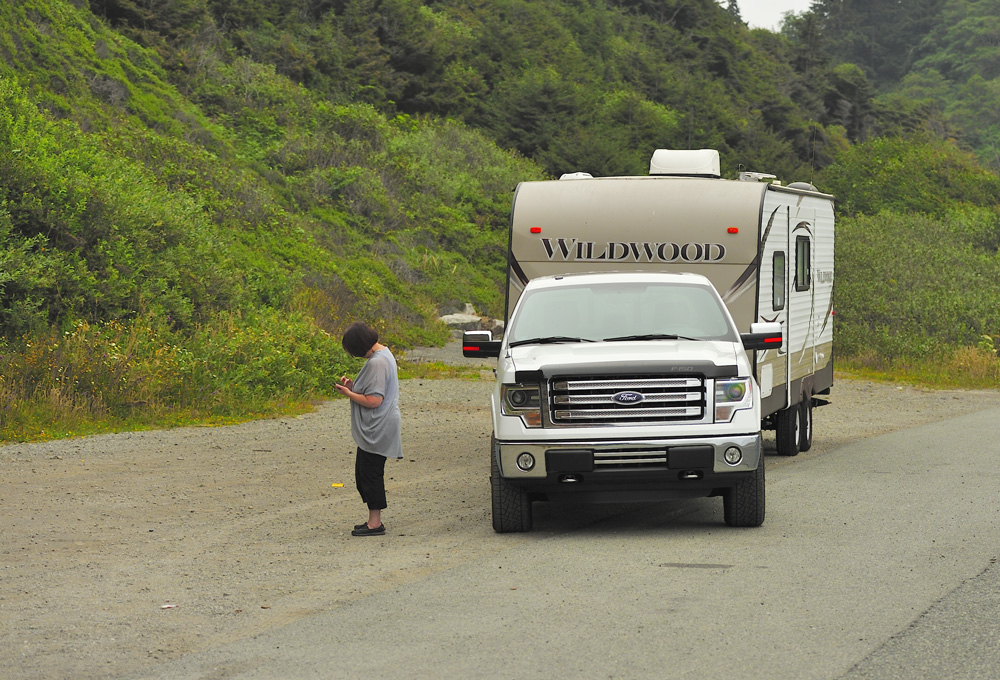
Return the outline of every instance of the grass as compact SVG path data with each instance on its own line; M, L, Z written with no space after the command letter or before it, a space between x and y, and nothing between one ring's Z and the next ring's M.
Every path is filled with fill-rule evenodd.
M38 442L112 433L156 430L195 426L226 426L254 420L300 415L314 410L316 400L292 400L259 404L252 409L235 410L225 416L196 409L146 409L139 407L127 417L106 416L100 417L89 412L69 410L37 400L30 404L15 405L16 415L5 420L0 428L0 444Z
M484 371L478 368L463 366L455 366L437 362L415 362L399 361L398 366L400 379L451 379L474 380L484 379ZM492 373L488 377L492 381Z
M837 358L835 363L838 372L844 376L881 382L902 383L932 389L1000 390L1000 359L995 352L973 347L957 348L951 353L931 360L902 358L888 359L871 355Z

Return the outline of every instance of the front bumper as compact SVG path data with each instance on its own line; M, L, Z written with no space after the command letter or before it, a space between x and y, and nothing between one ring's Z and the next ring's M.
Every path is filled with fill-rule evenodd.
M667 497L693 497L710 495L721 489L732 487L742 478L752 475L761 462L762 445L760 432L746 435L703 438L585 442L573 441L549 442L523 442L499 441L496 449L501 475L507 480L539 494L550 495L571 494L581 500L598 501L658 500ZM726 462L725 451L736 446L742 453L742 459L736 464ZM526 470L524 454L528 454L535 464Z

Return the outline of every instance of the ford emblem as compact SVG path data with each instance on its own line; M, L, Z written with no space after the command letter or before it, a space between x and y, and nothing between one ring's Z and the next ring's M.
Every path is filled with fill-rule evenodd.
M623 391L615 394L611 397L614 402L623 405L632 405L640 403L644 400L644 396L642 393L631 391Z

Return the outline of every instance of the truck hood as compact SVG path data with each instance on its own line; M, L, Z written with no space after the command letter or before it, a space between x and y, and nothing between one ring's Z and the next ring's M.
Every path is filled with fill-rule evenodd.
M606 374L633 375L696 374L711 378L750 376L750 366L741 343L714 341L698 341L671 340L665 341L570 343L519 346L507 351L512 370L526 378L540 373L547 378L557 375L597 375Z

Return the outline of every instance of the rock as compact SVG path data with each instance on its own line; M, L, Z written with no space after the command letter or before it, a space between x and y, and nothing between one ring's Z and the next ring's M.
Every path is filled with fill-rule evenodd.
M459 334L467 330L487 330L492 332L496 338L502 335L504 326L502 321L483 316L478 315L474 313L454 313L441 316L439 319L455 332ZM474 311L471 305L467 305L467 309Z
M480 330L481 317L473 314L456 313L442 316L438 319L453 329L462 330Z

